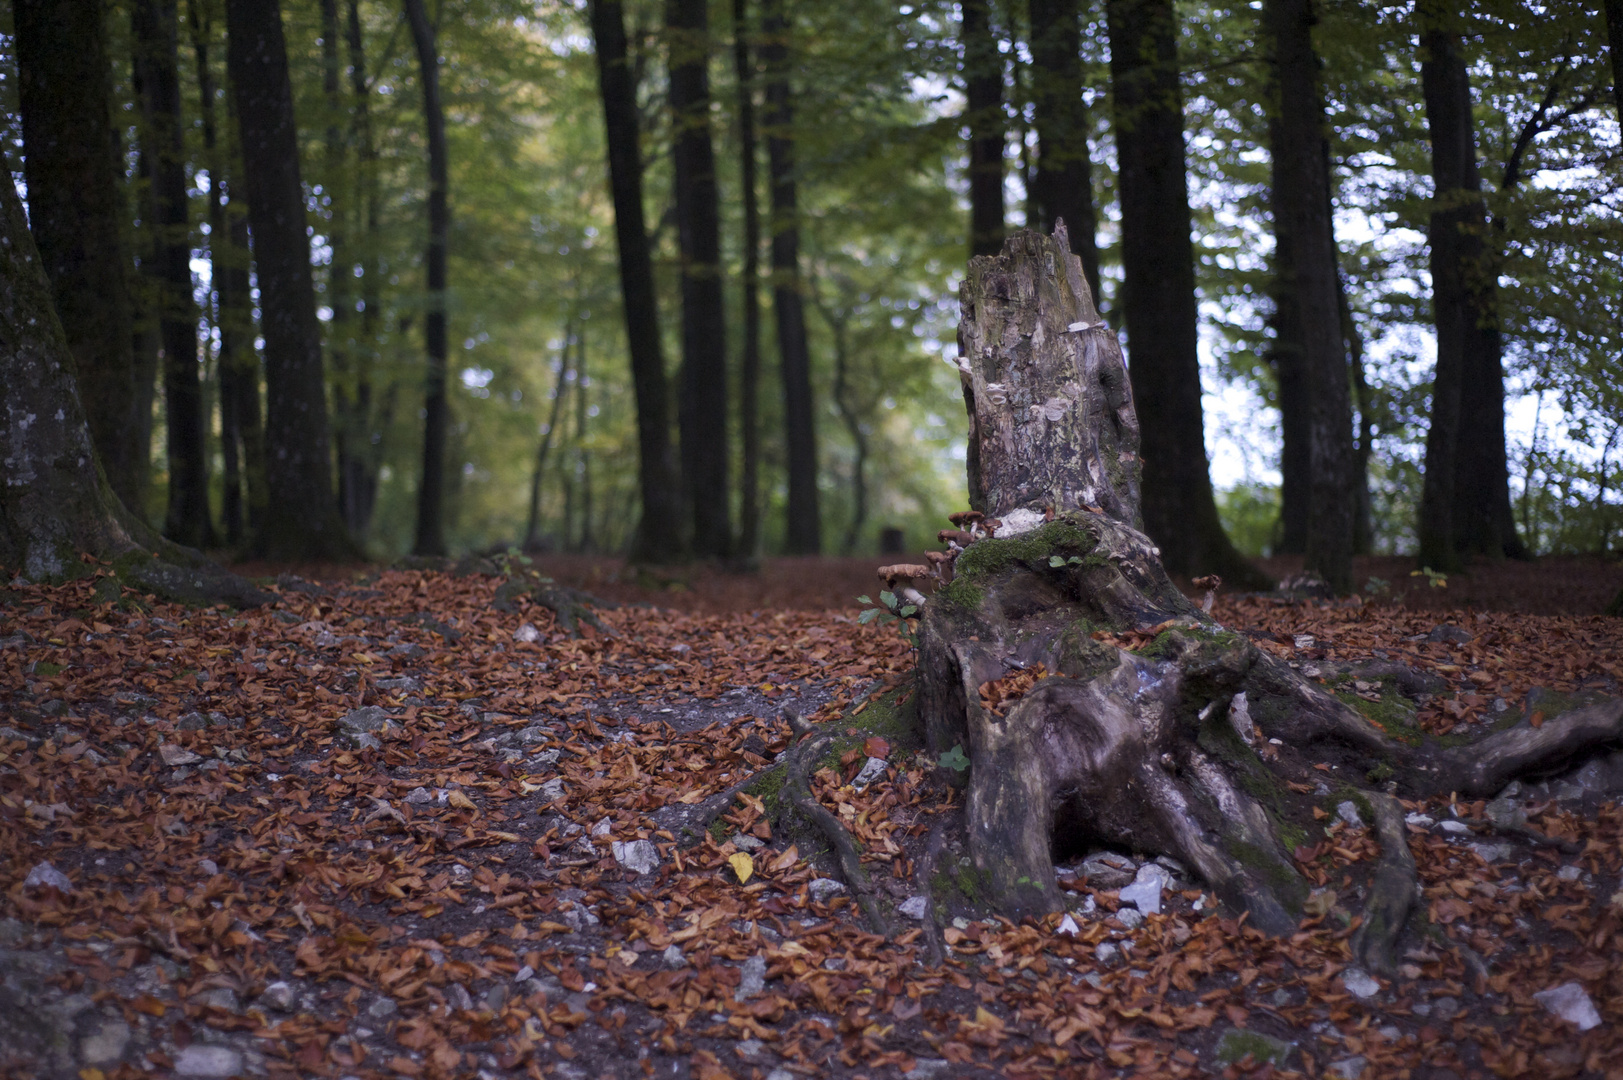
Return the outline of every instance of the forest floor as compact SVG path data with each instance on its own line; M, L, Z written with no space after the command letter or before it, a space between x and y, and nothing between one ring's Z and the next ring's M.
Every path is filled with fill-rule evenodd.
M1058 870L1073 913L1017 924L964 914L945 921L946 962L932 966L914 899L931 825L956 817L962 799L906 728L912 653L893 628L858 625L856 595L875 592L874 560L769 560L756 575L692 568L634 575L610 559L540 559L551 576L614 602L576 639L494 573L306 567L266 579L277 603L251 612L98 602L93 579L58 587L0 585L0 1075L101 1080L153 1076L707 1078L1050 1076L1623 1077L1623 752L1512 793L1535 826L1567 850L1494 833L1483 803L1408 804L1424 899L1391 979L1349 968L1347 941L1377 843L1330 800L1323 839L1295 853L1319 891L1298 934L1269 939L1225 916L1176 868L1154 914L1120 897L1144 856L1079 852ZM1478 567L1437 589L1396 560L1359 568L1388 584L1339 605L1220 594L1214 615L1320 678L1370 659L1394 659L1442 676L1449 688L1423 705L1420 723L1452 738L1508 722L1534 724L1581 693L1617 694L1623 677L1623 620L1596 614L1623 583L1623 567L1590 559ZM678 845L667 815L748 777L791 744L784 707L843 728L851 747L814 777L813 794L857 835L893 923L889 939L869 932L832 866L802 834L775 835L760 802L745 798L698 844Z

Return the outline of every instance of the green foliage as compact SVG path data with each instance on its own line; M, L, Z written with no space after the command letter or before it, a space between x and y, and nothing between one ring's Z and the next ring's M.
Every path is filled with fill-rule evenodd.
M1226 532L1241 553L1253 557L1270 555L1278 538L1280 503L1280 490L1278 486L1252 482L1244 483L1217 492L1218 509Z
M956 743L951 749L940 755L937 762L939 766L951 769L961 774L970 768L970 762L961 745Z
M1431 588L1447 588L1447 574L1436 571L1428 565L1410 573L1411 577L1425 576Z

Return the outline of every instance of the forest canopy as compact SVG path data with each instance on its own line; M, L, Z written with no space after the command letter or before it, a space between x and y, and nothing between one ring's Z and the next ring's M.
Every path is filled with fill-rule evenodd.
M354 549L380 556L509 548L633 551L651 490L679 492L662 556L876 551L887 527L918 550L965 500L963 409L955 366L958 287L970 252L995 253L1005 232L1066 220L1106 321L1123 333L1145 432L1196 430L1146 459L1209 472L1222 530L1243 554L1301 551L1334 581L1337 550L1421 554L1440 568L1456 555L1616 551L1623 528L1623 273L1621 95L1604 15L1578 4L1399 5L1035 0L887 5L869 0L563 3L282 0L280 18L304 222L323 399L294 413L278 389L279 337L253 180L259 112L234 79L240 6L220 0L121 0L61 7L95 23L119 227L107 260L128 285L128 350L118 377L136 400L119 452L97 424L107 376L75 347L81 392L111 486L138 515L182 544L250 550L270 508L279 441L319 408L331 449L310 449ZM37 174L74 132L58 119L38 2L5 4L0 76L8 161L50 271ZM1151 257L1187 267L1192 292L1157 299L1133 283ZM625 197L640 205L651 292L636 291ZM1313 424L1343 444L1342 463L1303 454ZM1168 118L1140 90L1153 82L1182 97ZM1171 241L1136 232L1144 215L1170 222ZM70 344L79 318L52 277ZM1198 356L1159 333L1185 325ZM1169 248L1187 215L1191 252ZM1211 570L1198 551L1174 573Z

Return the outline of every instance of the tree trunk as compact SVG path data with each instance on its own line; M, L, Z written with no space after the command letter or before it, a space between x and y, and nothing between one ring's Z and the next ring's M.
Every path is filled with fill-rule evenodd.
M1145 528L1160 546L1168 572L1189 576L1217 573L1232 583L1265 588L1273 584L1234 549L1218 518L1205 449L1197 341L1197 312L1176 47L1176 16L1170 0L1110 0L1107 5L1116 127L1124 280L1121 306L1129 337L1133 388L1144 427Z
M1266 354L1274 375L1281 422L1281 506L1277 553L1304 554L1307 546L1311 472L1311 404L1307 389L1302 322L1297 283L1297 254L1291 219L1283 200L1285 180L1280 156L1272 157L1270 190L1275 242L1271 268L1273 311L1268 322L1274 333ZM1270 142L1278 145L1283 140L1278 116L1270 120Z
M97 460L73 376L74 361L51 299L51 286L32 241L18 194L9 181L0 185L0 416L8 418L0 428L0 567L35 581L68 579L98 572L82 555L109 565L113 579L138 591L196 604L231 603L241 606L259 605L273 598L205 560L195 551L161 539L119 502Z
M362 541L368 534L376 502L389 408L374 416L372 377L376 365L379 320L382 308L380 294L380 194L369 103L372 90L366 73L364 44L358 0L348 0L345 32L349 61L352 127L351 137L356 153L355 178L350 188L355 202L354 219L360 228L359 257L354 264L361 270L359 331L351 339L348 371L339 379L334 397L344 440L338 455L338 501L343 519L352 537Z
M679 403L680 446L683 490L690 510L692 553L700 557L725 558L731 550L728 418L724 308L717 179L709 116L711 101L707 68L711 49L706 0L666 0L666 19L675 203L682 268L682 360Z
M1623 121L1623 0L1604 0L1603 4L1608 40L1608 55L1614 79L1613 86L1614 104L1620 121Z
M755 123L755 65L751 57L747 26L747 0L732 0L735 75L738 86L738 122L741 177L743 269L741 282L743 333L740 361L740 396L739 407L741 447L740 522L738 553L744 560L755 560L760 554L760 443L759 402L761 314L759 285L761 230L757 175L757 139Z
M1001 257L973 259L961 290L961 371L970 423L969 486L972 504L1001 523L994 538L971 542L956 559L954 580L924 601L920 631L920 713L931 754L967 751L969 766L965 804L969 873L981 901L1010 917L1062 910L1051 853L1075 854L1096 843L1173 856L1257 928L1279 935L1296 931L1308 889L1292 857L1321 836L1325 804L1350 799L1371 815L1382 849L1351 946L1358 963L1387 970L1415 896L1415 866L1406 844L1403 811L1395 796L1492 795L1519 773L1559 763L1623 735L1623 700L1602 701L1544 721L1496 731L1468 746L1445 746L1386 711L1384 730L1288 665L1214 622L1173 587L1149 537L1139 530L1141 424L1115 335L1101 323L1067 238L1023 231L1010 238ZM1382 690L1396 699L1415 673L1387 668ZM1365 776L1391 781L1384 792L1363 787Z
M419 61L428 154L428 171L425 344L426 358L423 453L413 553L422 556L445 556L445 464L449 417L447 386L446 267L448 227L448 178L444 112L439 90L439 63L435 30L430 23L423 0L403 0Z
M202 398L198 370L197 321L190 268L191 240L178 60L178 20L174 0L137 0L131 11L136 77L140 100L142 153L150 162L152 229L156 258L156 295L166 413L166 444L169 476L164 534L177 542L199 548L215 543L207 496L208 481L203 442Z
M350 559L357 554L344 528L333 495L325 385L289 74L279 6L274 0L227 0L228 68L238 117L255 263L259 285L267 387L265 520L254 545L260 556L281 559Z
M1266 0L1262 23L1273 44L1277 122L1271 125L1275 216L1290 249L1287 273L1280 275L1280 288L1292 292L1298 340L1287 347L1298 354L1307 403L1309 475L1304 569L1318 575L1337 595L1352 592L1354 446L1347 369L1324 118L1311 32L1314 18L1311 0Z
M1005 233L1004 166L1006 123L1003 108L1004 65L992 25L990 0L966 0L961 4L962 22L963 73L966 93L965 120L969 130L970 255L995 255L1001 248Z
M1510 507L1505 445L1502 340L1499 323L1497 273L1484 245L1486 210L1480 187L1469 81L1453 12L1429 1L1420 5L1423 86L1431 141L1435 200L1429 230L1437 352L1431 424L1427 438L1419 533L1421 562L1440 570L1460 565L1460 554L1525 555Z
M1064 222L1096 303L1100 297L1099 272L1088 116L1084 99L1078 0L1030 0L1033 101L1039 153L1033 187L1037 209L1036 228L1048 230L1058 221Z
M785 550L791 555L815 555L821 552L821 514L819 502L815 415L804 304L804 287L799 265L798 195L795 172L793 103L790 82L789 26L781 0L764 0L762 58L766 76L766 124L771 193L771 263L783 399L788 489Z
M1370 555L1373 548L1373 513L1369 479L1369 467L1372 457L1374 429L1374 390L1368 383L1364 358L1364 341L1355 321L1344 281L1338 284L1338 298L1343 336L1348 352L1353 385L1354 401L1357 410L1358 434L1353 474L1353 539L1355 555Z
M642 198L642 167L635 82L628 58L622 3L617 0L590 0L589 6L604 112L610 183L615 214L623 308L637 410L641 515L630 552L633 562L662 562L680 558L685 552L675 471L670 447L668 390L661 345L651 255Z
M546 465L559 428L570 384L570 353L576 325L572 310L565 327L563 347L559 357L559 366L553 389L553 399L545 431L539 444L532 474L525 539L523 546L525 550L537 550L542 547L541 522L541 498Z
M100 0L17 0L13 7L19 97L32 230L67 337L93 439L114 492L129 507L139 511L147 455L131 404L136 397L131 304L126 279L130 262L122 233L123 202L118 184L123 172L118 138L109 115L110 90Z

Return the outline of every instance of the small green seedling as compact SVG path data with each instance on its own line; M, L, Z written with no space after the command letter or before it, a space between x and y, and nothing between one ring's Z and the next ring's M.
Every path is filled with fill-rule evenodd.
M908 620L918 615L918 607L911 603L900 603L894 593L888 590L880 592L878 607L870 607L860 613L858 623L865 625L876 620L883 622L896 622L901 635L913 648L917 648L917 634ZM867 594L857 597L859 603L870 605L875 602Z
M1058 555L1051 555L1047 564L1052 568L1059 568L1069 565L1082 565L1085 560L1079 556L1073 556L1068 559Z
M1384 595L1390 592L1390 583L1383 578L1372 576L1367 581L1365 585L1365 591L1373 595Z
M1411 571L1410 576L1415 577L1423 576L1427 578L1431 588L1447 588L1447 574L1433 570L1430 566L1426 566L1419 570Z
M964 772L969 768L970 762L964 752L961 744L955 744L952 749L940 755L937 763L942 767L952 769L957 772Z

